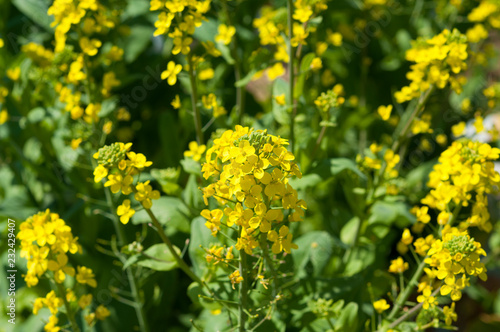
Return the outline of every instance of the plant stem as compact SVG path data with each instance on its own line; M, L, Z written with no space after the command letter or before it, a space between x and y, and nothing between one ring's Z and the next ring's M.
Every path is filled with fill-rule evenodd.
M288 31L289 36L288 41L288 47L289 61L288 65L289 81L289 100L290 106L292 110L290 116L290 142L291 152L294 153L295 143L295 134L294 136L295 123L294 123L297 110L296 109L294 97L294 68L293 66L294 62L294 58L292 42L293 34L293 0L287 0L287 9Z
M134 299L135 305L134 307L136 312L140 329L143 332L149 332L149 327L148 323L146 319L146 315L143 306L143 302L139 294L139 289L138 282L131 268L127 268L126 271L127 276L130 286L133 299ZM119 245L123 245L127 242L125 234L118 218L114 212L116 211L111 195L109 188L104 188L107 203L109 207L112 211L113 219L112 219Z
M197 142L200 145L204 144L204 140L202 128L201 118L199 110L197 106L197 93L196 78L194 72L194 68L191 53L187 57L188 62L189 70L188 70L191 88L191 98L193 115L194 119L194 123L196 132Z
M127 268L126 271L127 276L130 286L133 299L134 299L135 305L134 307L136 312L140 329L143 332L149 332L149 327L143 306L143 303L139 295L139 289L138 282L131 268ZM127 242L125 234L123 230L120 222L115 212L116 210L115 206L112 199L110 190L107 186L104 190L108 207L112 212L112 219L115 230L117 236L118 244L123 245ZM97 162L93 159L91 159L91 163L93 168L97 167Z
M239 300L240 298L239 307L239 331L242 332L246 331L246 321L247 315L246 311L247 303L248 288L247 277L247 255L243 248L240 251L240 260L239 267L240 275L243 279L240 284L239 293Z
M77 323L75 319L74 313L66 297L66 291L63 285L56 282L57 286L65 307L67 316L73 330L73 332L80 332L80 330Z
M403 315L389 325L388 328L390 329L394 328L407 319L411 317L417 313L419 309L423 306L423 302L416 304L412 309L409 310ZM432 294L432 296L434 296L439 292L440 288L439 286Z
M392 310L387 318L390 320L394 319L394 318L400 309L412 293L414 289L414 287L418 285L418 280L422 275L424 271L424 267L426 266L425 257L419 265L412 278L409 282L404 292L400 294L397 299Z
M198 283L202 287L206 286L204 282L193 272L185 262L179 255L168 237L165 233L162 226L159 222L156 217L150 209L145 209L152 221L159 235L162 240L167 246L171 254L172 254L178 265L192 280Z
M412 112L408 120L405 124L403 128L398 135L397 139L394 142L391 149L396 153L399 149L403 140L406 136L412 124L415 117L422 111L430 96L435 87L431 86L420 98L416 106Z

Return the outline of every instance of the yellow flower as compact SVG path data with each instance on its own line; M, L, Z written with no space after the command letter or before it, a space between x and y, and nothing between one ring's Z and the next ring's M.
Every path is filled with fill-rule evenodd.
M373 306L376 311L380 314L390 308L390 306L385 299L380 299L380 300L373 302Z
M151 185L149 185L149 180L143 183L141 182L136 185L136 188L135 199L140 202L145 207L143 208L150 209L152 206L152 200L155 199L159 199L160 195L159 191L155 190L153 190Z
M97 184L99 182L108 175L108 169L102 165L98 165L95 169L93 173L94 175L94 180Z
M285 95L286 94L282 94L274 97L276 102L278 105L282 105L282 106L286 104Z
M87 284L92 287L95 288L97 285L92 269L82 266L78 266L77 269L76 281L79 283L83 284Z
M221 220L223 216L223 212L219 209L215 209L211 211L207 209L205 209L201 212L201 216L208 220L205 224L206 227L211 230L213 236L215 236L220 229L220 220Z
M403 233L402 235L401 242L405 244L406 245L410 245L413 241L413 236L411 234L410 230L406 228Z
M108 121L105 122L103 126L102 131L107 135L109 135L111 133L113 125L113 122L108 120Z
M316 71L322 68L322 62L321 58L317 57L315 57L312 61L310 67L313 71Z
M214 70L211 68L206 68L208 69L204 69L199 72L198 77L201 81L212 79L214 76Z
M461 122L453 126L452 127L452 132L455 137L463 136L462 135L466 127L466 123L465 122Z
M119 86L121 82L117 79L116 80L116 76L114 72L108 72L104 74L103 79L103 86L101 91L104 97L108 97L109 96L111 91L114 87Z
M207 146L203 145L198 145L196 141L193 141L189 143L189 150L185 151L184 154L185 157L191 157L193 160L198 161L200 160L202 155L205 151Z
M267 236L268 240L275 243L272 246L272 251L274 254L278 254L284 250L286 252L290 254L292 249L296 249L299 247L292 242L293 235L289 232L289 228L284 225L279 229L279 233L273 230L270 231Z
M221 56L221 52L216 48L214 43L210 41L206 41L208 42L201 42L202 46L205 48L206 52L214 57L218 57Z
M82 295L78 301L78 306L82 309L83 309L91 304L92 300L92 294L84 294L86 295Z
M240 274L240 272L239 270L235 270L234 272L229 275L230 280L232 284L232 288L235 289L234 285L237 284L242 283L240 282L244 280L243 278Z
M338 33L339 32L331 33L329 30L327 34L327 41L333 45L338 47L342 45L342 41L343 39L342 34Z
M172 86L173 85L177 82L177 75L181 72L182 68L182 65L178 64L174 64L176 63L172 61L170 61L167 66L167 69L161 73L161 79L163 80L167 79L168 84Z
M218 35L216 35L215 40L216 42L220 42L228 46L231 42L232 38L236 32L236 30L234 26L226 26L225 24L221 24L218 28Z
M21 71L20 67L17 67L13 68L7 69L6 73L7 77L13 81L17 81L19 79Z
M90 39L86 37L81 37L79 40L79 44L82 51L84 53L90 56L93 56L97 54L99 47L101 47L102 43L102 42L97 39Z
M181 105L181 103L179 95L176 95L172 101L171 104L174 109L180 109Z
M103 320L110 316L110 312L105 306L101 305L100 305L96 308L95 313L95 317L100 320Z
M403 261L402 257L398 257L397 259L391 261L391 264L388 271L392 273L402 273L407 270L408 270L409 266L409 264L408 263Z
M285 70L282 63L280 62L275 63L272 67L268 68L267 73L268 78L272 81L273 81L278 77L282 76L285 72Z
M72 139L71 144L70 144L72 149L75 150L78 148L82 141L82 138L78 138L76 139ZM98 180L97 182L99 182Z
M379 106L377 110L378 113L384 121L387 121L389 118L391 114L393 107L392 105L389 105L385 106Z
M6 110L1 110L0 113L0 125L1 125L7 122L9 118L9 116Z

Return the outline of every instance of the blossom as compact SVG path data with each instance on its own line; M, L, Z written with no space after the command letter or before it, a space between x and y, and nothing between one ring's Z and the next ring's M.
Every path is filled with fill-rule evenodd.
M378 107L377 111L381 118L385 121L387 121L389 118L391 114L393 107L392 105L384 106L383 105Z
M406 262L404 262L402 257L398 257L397 259L391 261L391 264L388 271L392 273L402 273L407 270L408 270L409 266L410 265Z
M117 215L120 216L120 220L123 224L127 224L132 216L135 214L135 210L130 206L131 203L129 199L125 199L122 204L118 206L117 211Z
M175 64L175 62L171 61L167 64L167 69L161 73L161 79L163 80L167 79L168 84L170 85L174 85L177 81L177 76L181 71L183 66L179 64Z
M228 46L231 42L232 38L236 32L236 30L234 26L227 26L224 24L220 24L218 27L218 35L216 35L215 40L216 42L220 42Z
M185 157L191 157L193 160L198 161L201 159L202 155L206 150L206 146L204 145L198 145L197 141L193 141L189 143L189 150L185 151L184 154Z
M390 306L385 299L381 299L374 302L373 301L373 306L376 311L380 314L390 308Z

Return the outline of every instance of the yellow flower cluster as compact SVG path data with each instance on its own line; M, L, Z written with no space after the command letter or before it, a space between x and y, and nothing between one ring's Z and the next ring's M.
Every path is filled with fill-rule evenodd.
M41 45L31 42L22 46L21 51L24 53L33 61L40 67L43 68L47 67L51 65L54 58L54 53L50 50L45 48Z
M418 39L412 43L412 48L406 52L406 60L416 63L411 66L411 70L407 74L407 78L412 82L394 94L398 103L402 103L419 97L432 86L443 89L448 83L455 92L460 93L465 82L466 78L457 74L463 73L467 66L465 61L468 57L467 49L468 45L466 36L455 29L451 32L445 29L439 34L430 39Z
M274 74L279 68L284 71L282 62L287 63L291 60L287 50L287 42L285 38L287 35L293 47L307 44L306 40L312 29L307 23L316 15L327 8L325 0L315 1L314 6L310 1L298 0L294 1L293 20L293 36L289 36L287 24L286 20L283 20L283 8L274 9L270 6L262 7L261 16L253 20L253 25L258 31L261 46L275 46L274 55L274 59L279 62L274 65L268 73L269 78L272 80L279 75Z
M337 83L334 87L326 92L327 93L323 92L314 102L317 108L323 112L328 112L331 108L335 108L339 107L344 104L345 100L344 96L344 90L343 85Z
M146 210L152 208L152 200L158 199L160 195L159 191L153 189L149 180L144 182L138 181L134 186L134 180L133 176L139 174L143 169L152 165L152 161L147 161L146 157L142 154L129 151L132 143L125 144L120 142L105 146L93 155L93 158L98 160L98 165L94 170L94 181L97 183L107 177L107 181L103 185L109 187L112 193L117 193L121 192L124 195L130 195L133 191L135 200L141 203ZM122 204L117 209L117 213L122 223L127 224L132 216L135 214L135 210L131 207L131 200L125 199Z
M442 239L438 239L433 242L428 251L425 261L430 268L425 269L428 278L421 287L425 288L430 287L433 279L443 280L444 282L440 289L440 294L444 296L449 295L453 301L458 301L461 297L461 292L469 283L469 276L477 276L484 281L487 278L485 265L480 262L480 256L486 256L486 252L482 248L480 243L471 238L466 230L461 231L457 228L446 225L442 231Z
M494 187L500 183L500 174L495 171L493 161L500 157L500 149L492 147L485 143L464 140L454 142L447 150L443 152L430 175L428 186L433 190L422 200L423 204L440 211L438 222L443 225L448 223L451 216L453 206L467 206L472 202L472 216L463 222L463 227L476 226L485 231L490 231L492 227L489 218L486 194L491 193ZM472 199L475 192L474 200Z
M48 15L54 16L54 20L51 26L56 26L55 33L55 39L56 43L55 50L56 53L63 51L66 45L67 33L71 30L73 25L81 26L81 30L87 35L91 35L94 33L106 33L111 28L115 27L117 18L117 14L113 12L101 4L96 0L55 0L48 10ZM95 50L101 46L101 41L94 39L90 40L86 37L80 38L80 44L83 52L91 56L98 52Z
M173 39L174 47L171 54L188 54L190 51L190 46L193 40L192 37L196 28L202 25L203 20L206 20L205 14L210 10L211 0L198 1L178 0L170 0L166 1L158 0L150 0L150 10L155 11L159 10L161 11L155 24L156 30L154 36L166 34ZM175 24L174 30L169 32L174 22Z
M54 16L55 36L55 54L63 54L57 58L59 62L57 67L60 71L61 81L56 85L55 89L59 96L59 101L64 104L64 110L70 113L72 120L82 119L89 124L98 122L101 109L101 99L109 97L112 89L121 83L113 72L104 69L101 86L97 88L102 93L98 98L97 93L82 99L82 90L91 95L94 85L89 82L84 82L92 77L92 70L101 63L108 67L113 62L121 60L123 55L123 50L116 46L111 46L101 61L92 61L100 51L102 43L96 36L106 34L117 25L119 18L119 11L105 6L96 0L55 0L48 10L48 14ZM37 63L41 68L53 63L54 53L38 45L31 43L24 47L23 51ZM77 45L72 48L66 46L69 41L68 31L76 31L79 36ZM112 124L110 121L103 131L110 132Z
M298 198L296 190L290 186L288 179L293 176L301 177L301 173L297 165L294 161L295 156L286 150L287 140L268 134L264 131L255 131L246 127L236 126L235 130L229 130L223 133L221 137L214 140L213 146L207 150L206 161L201 168L205 179L213 177L216 181L202 189L205 202L208 206L208 199L213 196L225 209L203 210L201 214L207 220L206 225L212 232L214 236L220 231L221 225L229 227L239 226L240 230L235 248L251 254L255 248L267 245L266 239L272 242L272 252L278 254L283 251L290 253L292 249L298 247L291 242L293 237L284 221L286 216L289 222L296 222L302 219L306 205L304 201Z
M500 28L500 5L497 1L491 0L482 0L479 5L470 12L467 17L469 21L474 22L486 22L496 29Z
M87 284L94 289L97 285L93 271L85 266L77 266L76 270L68 264L68 254L81 253L82 250L77 237L73 236L71 228L55 213L51 213L48 208L45 212L40 212L30 217L20 225L20 230L17 236L21 242L21 256L27 260L27 272L24 279L28 287L36 286L41 278L45 277L53 280L61 286L68 276L75 278L76 282L73 289L65 289L60 286L63 291L59 296L64 296L69 304L76 303L83 309L91 304L92 294L83 294L80 299L89 299L85 301L77 301L74 289L81 289L81 285ZM56 292L53 290L44 297L37 298L34 303L33 313L37 314L40 309L44 307L48 308L52 315L45 327L45 331L59 331L57 313L64 302L62 298L57 296Z
M383 168L383 176L386 180L395 179L398 175L398 171L394 168L400 163L400 156L390 149L383 150L382 146L375 143L372 143L369 148L368 154L367 152L363 158L359 154L356 160L359 166L363 170L373 170L379 173L382 169L382 161L385 161L385 168Z

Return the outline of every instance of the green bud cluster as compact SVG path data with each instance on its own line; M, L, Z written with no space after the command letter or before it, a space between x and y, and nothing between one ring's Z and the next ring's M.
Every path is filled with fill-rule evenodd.
M462 235L460 236L456 236L454 237L449 241L444 244L444 247L449 250L450 253L453 257L456 253L460 253L464 254L468 253L473 252L477 249L476 245L474 243L474 238L470 238L466 235Z
M126 154L126 150L121 148L124 145L117 143L113 143L113 144L105 146L99 149L98 153L99 155L98 159L98 163L104 166L109 167L113 167L117 165L121 161L125 159Z

